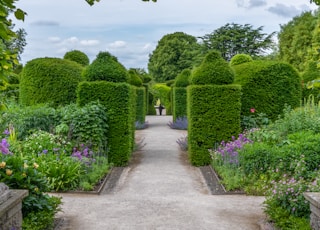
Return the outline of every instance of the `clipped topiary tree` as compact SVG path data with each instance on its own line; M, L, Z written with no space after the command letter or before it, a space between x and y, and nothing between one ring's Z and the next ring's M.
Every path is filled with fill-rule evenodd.
M95 60L86 68L83 74L86 80L89 81L98 81L102 80L110 82L128 82L129 78L129 76L128 72L124 66L120 63L118 61L116 57L112 55L108 52L100 52L97 56Z
M192 85L187 88L187 94L188 134L188 148L189 158L192 164L196 166L208 165L211 161L211 157L208 149L213 148L223 140L230 140L232 136L236 136L240 133L241 87L238 85L230 85L234 79L234 73L228 63L220 56L218 52L213 51L206 56L202 64L193 72L192 78Z
M33 105L42 103L46 103L54 107L61 105L66 105L76 101L76 89L78 85L83 79L81 75L83 67L77 63L69 60L57 58L39 58L29 61L25 66L20 76L20 95L19 100L22 105Z
M191 83L195 85L201 85L212 84L219 85L230 84L233 82L234 78L234 72L229 66L228 62L223 59L218 51L210 51L205 57L203 61L200 66L195 69L192 74Z
M78 50L73 50L66 53L65 54L63 58L69 60L76 62L81 65L84 66L88 66L90 62L90 61L87 55L84 53Z
M235 83L242 86L243 95L241 100L242 106L241 114L249 117L251 108L254 108L257 113L264 113L269 119L274 120L278 118L278 115L282 114L285 105L291 106L293 108L300 107L302 86L300 75L294 67L287 63L272 61L253 61L234 66L232 67L235 71Z
M187 91L186 87L188 86L190 82L189 80L191 76L191 70L189 69L184 69L176 78L175 83L173 89L172 87L173 115L173 119L174 123L178 118L184 119L187 115Z
M252 57L250 55L246 54L237 54L231 58L230 63L231 66L238 65L244 63L253 61Z
M128 72L129 76L128 81L128 83L137 87L141 87L143 83L141 79L137 73L132 69L131 68Z

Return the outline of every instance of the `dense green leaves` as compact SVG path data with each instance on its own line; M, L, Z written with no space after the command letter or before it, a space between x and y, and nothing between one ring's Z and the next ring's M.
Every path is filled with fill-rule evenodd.
M180 32L165 35L158 43L157 47L152 53L149 58L148 68L149 72L157 82L163 82L174 79L181 71L187 68L192 68L194 65L199 63L200 58L200 46L197 42L196 37Z
M233 82L234 78L234 73L230 66L229 65L221 56L219 52L215 51L210 51L205 57L203 61L200 66L195 69L192 74L191 81L192 84L199 85L213 84L217 85L230 84Z
M85 66L89 65L89 59L87 55L81 51L77 50L73 50L68 52L64 55L64 59L66 59L77 62L77 63L83 65L81 66Z
M200 37L206 50L218 50L221 54L224 59L229 61L233 56L240 53L247 54L254 57L264 54L267 50L271 49L273 44L272 37L274 36L275 32L268 35L262 32L263 26L254 29L252 25L247 24L243 25L232 23L231 24L227 23L226 25L219 28L214 31L210 34L207 34L202 37Z

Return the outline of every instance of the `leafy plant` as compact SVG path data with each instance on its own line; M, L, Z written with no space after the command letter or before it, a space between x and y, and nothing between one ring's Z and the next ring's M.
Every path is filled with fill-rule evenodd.
M188 128L188 122L187 117L179 117L174 121L169 121L167 125L172 129L185 130L189 129Z
M179 146L182 151L187 151L188 149L188 137L186 136L182 136L184 137L179 138L176 142Z

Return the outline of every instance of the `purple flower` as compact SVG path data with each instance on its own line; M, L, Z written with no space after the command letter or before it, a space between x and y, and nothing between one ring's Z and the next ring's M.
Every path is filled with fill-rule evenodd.
M47 151L46 149L42 151L43 154L47 154L48 153L48 149Z
M9 129L5 129L7 130L4 130L3 134L5 135L9 135L10 133Z
M11 152L9 150L9 144L5 138L4 137L1 141L0 146L0 152L5 155L11 154Z

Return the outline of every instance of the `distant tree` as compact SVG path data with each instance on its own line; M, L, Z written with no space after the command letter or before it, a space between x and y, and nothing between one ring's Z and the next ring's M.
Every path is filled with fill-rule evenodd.
M181 71L187 68L192 68L195 64L200 63L201 51L201 46L197 43L197 39L193 36L182 32L177 32L170 34L168 34L162 37L158 44L156 48L149 57L148 69L150 74L151 74L156 82L164 82L169 80L173 80Z
M24 48L27 44L26 40L26 36L27 34L25 30L20 28L15 33L17 34L11 39L3 42L5 44L7 49L13 54L17 54L17 59L20 60L21 60L21 56L19 56L23 53L24 49Z
M320 0L310 0L310 3L315 3L316 5L320 5Z
M315 28L317 20L317 16L310 12L305 12L300 15L295 17L285 25L281 25L280 31L278 35L279 45L279 59L282 61L288 62L301 72L303 72L307 66L306 62L307 63L311 58L314 54L311 50L313 50L313 45L312 43L316 44L317 38L313 36L313 32Z
M256 57L264 54L266 51L271 50L273 43L274 43L272 39L275 34L275 32L268 35L262 32L263 28L262 26L254 29L252 25L247 24L243 25L232 23L231 24L227 23L226 25L219 28L215 30L211 33L199 38L202 40L205 51L214 50L219 51L224 59L228 61L236 54L247 54L252 57Z

